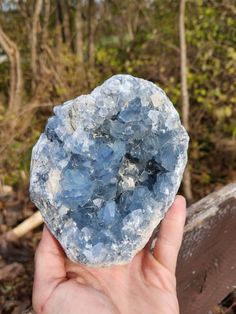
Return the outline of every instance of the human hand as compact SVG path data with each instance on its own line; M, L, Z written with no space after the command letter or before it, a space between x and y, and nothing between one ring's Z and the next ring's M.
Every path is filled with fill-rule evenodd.
M38 247L35 258L35 275L33 291L33 307L36 313L63 314L71 314L75 313L82 314L140 314L175 314L179 313L179 309L176 291L176 283L175 272L178 253L181 245L186 214L186 205L183 197L177 196L175 201L163 220L161 224L157 240L152 254L147 246L137 254L129 264L104 268L90 268L83 265L70 262L65 256L62 249L57 241L45 227L43 232L42 239Z

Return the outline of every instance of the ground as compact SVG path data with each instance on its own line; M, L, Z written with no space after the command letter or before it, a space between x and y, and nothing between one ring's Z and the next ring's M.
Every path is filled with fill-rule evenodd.
M5 234L23 220L32 215L37 210L27 196L27 189L23 192L19 193L13 192L7 195L0 196L0 313L5 314L13 313L14 314L30 313L32 309L31 306L31 298L33 278L34 262L34 253L41 236L42 226L37 228L32 232L30 232L20 239L6 239ZM231 314L236 313L236 288L235 291L225 298L220 304L213 307L208 314Z
M30 202L28 198L23 195L19 195L16 193L11 193L10 195L0 196L0 266L0 313L12 313L16 314L21 313L27 313L31 307L31 297L33 277L33 270L34 252L41 236L41 227L29 233L20 239L18 240L12 239L12 241L6 239L4 235L21 221L31 215L36 209L34 205Z

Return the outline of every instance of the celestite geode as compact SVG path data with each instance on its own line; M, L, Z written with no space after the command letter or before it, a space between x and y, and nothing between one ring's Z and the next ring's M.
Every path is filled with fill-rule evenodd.
M32 200L40 210L48 227L61 244L70 259L91 266L106 266L125 263L131 260L135 254L145 246L156 227L173 201L180 184L187 159L188 135L181 123L177 112L164 92L151 82L128 75L115 75L93 90L90 95L83 95L54 108L55 115L49 119L44 132L32 150L30 193Z

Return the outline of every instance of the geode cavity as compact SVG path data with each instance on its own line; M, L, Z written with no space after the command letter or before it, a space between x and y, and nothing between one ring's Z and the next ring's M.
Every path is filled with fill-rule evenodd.
M174 199L180 184L187 159L187 150L189 138L181 123L177 112L164 92L151 82L128 75L115 75L93 90L90 95L83 95L54 108L55 115L49 119L44 132L40 137L32 152L30 190L31 199L40 210L48 227L61 244L70 259L92 266L105 266L125 263L131 260L136 253L143 248Z

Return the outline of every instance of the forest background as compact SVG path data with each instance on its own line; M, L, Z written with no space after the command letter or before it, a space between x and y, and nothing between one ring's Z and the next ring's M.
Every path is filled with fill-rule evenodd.
M35 210L28 197L29 168L32 147L43 130L48 117L52 115L53 106L84 93L88 93L96 86L112 75L119 73L127 73L152 81L165 90L179 112L190 135L189 164L181 191L187 198L190 203L199 199L216 189L228 183L236 180L236 0L191 0L187 1L157 0L66 0L0 0L0 217L1 233L4 233L32 214ZM14 287L4 292L6 300L16 295L15 300L22 298L29 301L29 288L19 297L16 283ZM26 277L31 275L31 267L23 264ZM35 243L22 244L33 248ZM37 233L33 241L37 242ZM11 309L12 302L7 310Z

